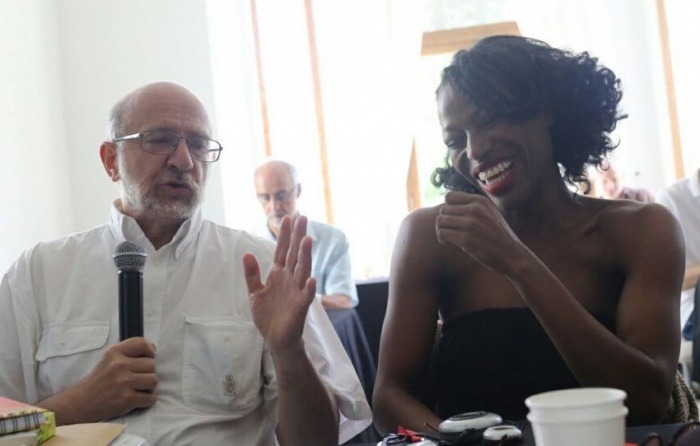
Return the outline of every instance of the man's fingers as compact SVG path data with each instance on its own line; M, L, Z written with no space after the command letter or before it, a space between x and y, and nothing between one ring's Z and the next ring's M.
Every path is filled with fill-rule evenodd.
M156 373L145 373L143 374L134 374L132 381L132 388L139 391L149 392L153 392L156 388L158 383L158 379Z
M277 239L277 243L274 255L274 263L283 266L285 266L291 238L291 220L289 216L285 216L282 220L280 226L280 231Z
M312 263L311 252L313 240L309 237L305 237L301 240L301 244L297 258L297 266L294 272L295 278L298 284L305 284L311 273Z
M299 216L295 219L295 223L292 232L291 240L286 259L286 266L290 271L294 271L297 265L299 252L301 243L306 233L307 220L305 216Z
M156 403L157 396L155 393L146 391L137 391L132 395L134 403L133 406L137 408L147 408L152 406Z
M308 278L302 291L304 298L305 296L307 310L308 312L308 307L312 302L315 298L316 290L316 280L313 278Z
M144 338L142 337L134 337L124 340L115 346L122 354L128 357L135 358L141 357L154 358L155 356L155 346Z
M245 253L242 259L244 270L244 275L249 294L252 293L264 287L261 278L260 267L254 255L250 253Z
M130 365L130 370L135 373L155 373L155 360L151 358L145 357L140 357L138 358L132 358Z

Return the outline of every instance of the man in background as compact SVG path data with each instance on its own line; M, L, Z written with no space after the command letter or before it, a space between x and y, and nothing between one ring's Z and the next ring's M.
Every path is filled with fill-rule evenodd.
M313 241L312 250L313 265L311 275L317 282L317 293L323 306L328 309L351 308L358 304L357 292L351 273L351 264L349 252L349 244L344 233L339 229L317 221L308 221L307 234ZM266 225L254 230L255 234L276 242L279 235L281 221L286 215L294 219L298 214L296 204L301 192L301 186L294 166L287 162L279 160L268 160L256 169L254 175L254 184L257 197L267 218Z
M682 286L681 305L680 309L682 334L685 340L692 340L693 334L694 289L700 277L700 170L695 170L687 177L662 190L657 197L657 202L667 207L678 220L681 226L685 241L686 267Z
M201 102L186 87L161 81L133 91L114 106L109 119L109 139L101 144L99 153L106 173L120 187L120 197L112 204L110 222L93 229L36 246L22 254L3 278L0 287L0 395L36 404L55 412L58 425L113 420L127 424L128 433L145 438L152 445L199 444L293 445L338 444L361 432L372 420L360 383L326 316L315 298L315 282L311 278L310 239L304 237L306 218L298 217L293 227L289 217L281 222L277 247L247 233L220 226L201 217L201 205L209 164L218 160L222 146L211 138L210 120ZM116 246L126 239L141 246L148 255L143 275L143 336L119 340L117 272L112 257Z
M608 199L625 199L643 202L654 202L654 197L652 193L643 188L634 188L623 185L621 175L613 165L609 159L606 159L599 170L594 173L594 182L595 194L601 198Z

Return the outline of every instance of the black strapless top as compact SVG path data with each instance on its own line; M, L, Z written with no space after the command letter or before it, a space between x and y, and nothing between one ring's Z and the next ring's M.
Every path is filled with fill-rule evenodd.
M515 421L525 419L528 410L523 401L529 396L546 391L580 386L531 310L525 307L521 308L487 309L464 314L444 323L438 353L436 368L436 413L444 418L460 413L478 410L494 412L509 420ZM596 317L607 328L615 334L615 320Z

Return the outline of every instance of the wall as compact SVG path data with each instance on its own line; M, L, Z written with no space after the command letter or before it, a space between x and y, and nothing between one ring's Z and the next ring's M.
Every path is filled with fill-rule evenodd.
M0 235L0 271L5 271L21 251L37 241L55 238L75 228L70 183L71 156L65 144L63 103L54 0L3 0L0 18L0 58L3 62L3 68L0 72L0 95L3 107L0 122L0 133L3 139L0 147Z

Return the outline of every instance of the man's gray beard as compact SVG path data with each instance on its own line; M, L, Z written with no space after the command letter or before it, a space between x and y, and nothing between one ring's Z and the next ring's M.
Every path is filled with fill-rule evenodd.
M121 183L123 190L123 199L126 205L140 215L147 213L155 217L160 218L178 220L186 220L192 216L201 202L201 195L202 188L196 185L193 186L191 197L186 202L178 201L170 201L165 197L159 197L153 188L143 191L139 184L120 166Z

